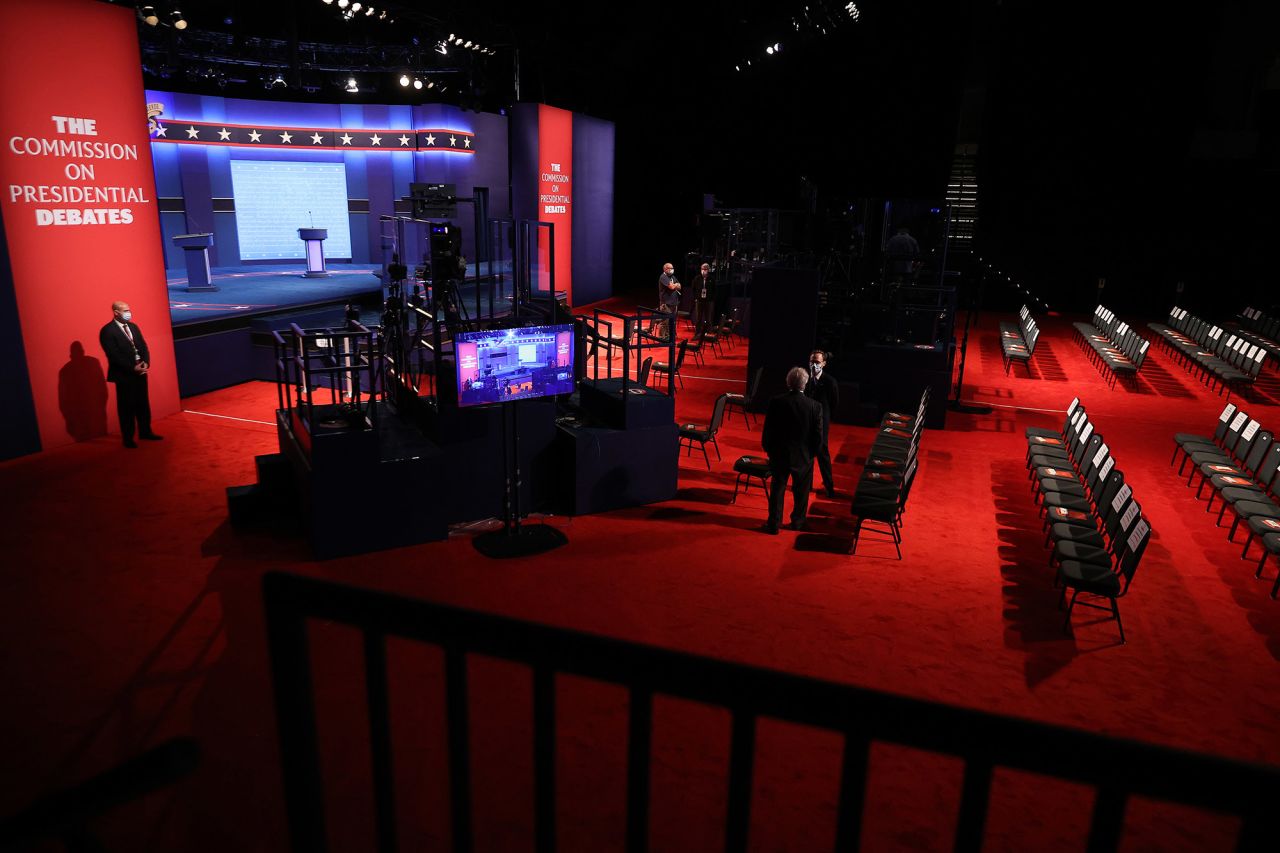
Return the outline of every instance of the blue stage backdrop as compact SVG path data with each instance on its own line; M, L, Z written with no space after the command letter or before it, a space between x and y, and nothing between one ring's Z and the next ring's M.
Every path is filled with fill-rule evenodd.
M408 196L410 182L454 183L460 196L469 196L477 185L489 188L491 217L511 217L507 117L471 112L444 105L404 106L284 103L149 91L146 99L158 125L152 143L167 268L183 269L182 250L172 246L172 236L185 233L213 232L212 265L226 267L249 263L300 263L303 243L281 238L299 227L330 227L325 255L333 259L369 264L382 263L380 215L396 213L398 200ZM279 203L280 217L299 220L279 223L280 234L271 233L262 217L267 199L245 194L245 175L281 177L287 164L303 164L323 172L322 163L345 175L345 199L317 190L316 205L329 203L325 213L302 208L306 198L295 193L291 204ZM464 233L464 253L474 258L472 208L461 205L457 221ZM345 206L346 229L314 217L335 215Z

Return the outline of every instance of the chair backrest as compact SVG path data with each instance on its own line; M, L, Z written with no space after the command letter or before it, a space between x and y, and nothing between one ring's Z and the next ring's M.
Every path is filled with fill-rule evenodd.
M759 389L764 371L764 367L760 365L755 373L747 393L746 401L754 401Z
M1272 483L1280 469L1280 443L1273 442L1267 452L1262 462L1255 477L1256 482L1265 489L1270 489Z
M1256 435L1248 455L1244 459L1242 468L1252 475L1256 475L1265 458L1266 453L1273 443L1273 433L1263 430Z
M726 407L729 400L732 395L727 392L718 396L714 404L712 415L708 430L712 436L716 435L722 423Z
M677 357L674 366L674 371L678 373L685 358L686 352L689 346L689 342L687 339L680 342L678 348Z
M1119 565L1119 572L1124 576L1124 586L1119 594L1124 595L1128 590L1146 547L1150 539L1151 527L1145 518L1138 518L1131 531L1121 531L1126 534L1124 552Z
M647 381L653 360L653 357L646 357L641 366L637 379L638 384L643 385L647 384Z

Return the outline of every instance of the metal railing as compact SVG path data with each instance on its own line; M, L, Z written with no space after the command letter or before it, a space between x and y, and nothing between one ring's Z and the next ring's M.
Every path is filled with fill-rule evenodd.
M405 638L443 647L452 841L457 852L472 849L471 794L467 655L483 655L527 665L533 673L534 837L537 851L555 850L556 675L567 674L623 685L630 693L626 778L626 844L633 853L647 849L654 697L659 694L725 707L732 716L725 849L738 852L747 849L757 720L764 717L832 730L844 735L842 778L838 799L836 850L859 848L871 744L877 740L959 757L965 764L960 812L953 847L965 851L981 849L994 769L1004 767L1088 784L1098 790L1089 828L1089 850L1115 850L1120 842L1128 799L1139 795L1241 816L1238 850L1280 850L1275 808L1280 792L1280 769L1183 751L992 713L956 707L795 675L280 573L264 577L265 608L290 837L294 851L328 850L307 622L313 618L351 626L362 631L375 806L376 850L398 850L386 648L387 637Z

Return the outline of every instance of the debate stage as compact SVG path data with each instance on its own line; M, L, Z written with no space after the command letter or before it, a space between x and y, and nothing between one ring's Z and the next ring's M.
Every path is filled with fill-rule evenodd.
M304 278L305 263L281 265L248 265L212 268L211 281L219 290L188 293L186 271L166 270L166 280L171 316L175 327L237 317L247 318L301 307L339 303L380 294L382 285L380 265L331 263L326 266L330 275L324 278Z

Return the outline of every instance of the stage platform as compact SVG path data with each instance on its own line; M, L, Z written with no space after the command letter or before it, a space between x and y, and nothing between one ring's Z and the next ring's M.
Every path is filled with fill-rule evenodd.
M329 264L331 276L323 278L304 278L305 264L273 265L213 267L211 278L218 291L188 293L186 271L168 270L166 276L172 321L175 327L236 317L250 317L303 306L342 302L381 292L381 266L365 264Z

